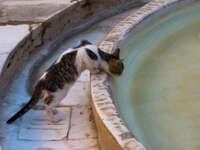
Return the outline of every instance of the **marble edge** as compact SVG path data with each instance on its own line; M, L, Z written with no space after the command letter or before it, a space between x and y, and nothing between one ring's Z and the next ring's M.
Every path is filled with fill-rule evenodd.
M121 119L113 101L111 97L110 87L109 83L109 79L107 75L102 73L103 74L95 75L91 75L91 91L92 103L94 107L94 109L96 109L97 114L100 118L105 126L113 137L121 147L122 149L127 150L146 150L146 149L132 134L128 129L125 124L123 120ZM147 17L154 13L170 5L179 1L181 0L153 0L153 1L147 4L137 11L132 14L126 18L113 28L113 29L104 39L99 45L100 48L105 51L111 53L115 47L119 44L120 40L121 42L129 32L134 29L134 27Z

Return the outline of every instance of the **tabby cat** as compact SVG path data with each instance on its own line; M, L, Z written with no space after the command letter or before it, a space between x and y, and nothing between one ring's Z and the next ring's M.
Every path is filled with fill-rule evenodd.
M106 53L100 49L95 45L86 40L83 40L79 42L78 46L71 48L67 50L59 57L57 61L46 70L38 81L34 89L33 95L27 104L23 108L7 121L8 124L10 124L30 110L40 99L43 101L48 118L52 122L57 122L63 119L57 111L56 107L60 102L66 95L69 90L75 82L81 73L82 72L87 69L93 74L103 71L111 75L121 75L123 71L124 66L122 61L119 57L120 51L118 48L111 54Z

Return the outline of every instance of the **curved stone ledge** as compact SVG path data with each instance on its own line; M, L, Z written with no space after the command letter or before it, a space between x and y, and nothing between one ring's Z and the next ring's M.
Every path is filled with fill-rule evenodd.
M112 101L110 86L109 82L110 82L109 78L106 74L102 74L97 75L91 75L91 90L92 102L91 102L98 130L99 138L99 142L101 146L102 150L108 150L112 149L117 150L147 150L130 132L121 118L120 119L119 113L116 108L113 99ZM189 0L154 0L143 7L122 21L115 27L113 29L104 39L99 45L101 49L107 52L112 53L113 49L117 47L121 43L123 42L131 31L134 31L135 27L149 16L154 14L164 8L168 8L168 6L172 6L172 4L176 3L189 2Z
M80 31L85 29L96 22L127 9L144 3L149 0L122 0L118 1L114 0L74 0L70 5L63 9L50 16L48 20L40 24L36 27L20 42L18 44L12 51L9 55L5 63L0 75L0 98L2 98L7 89L19 71L22 70L25 65L30 58L34 56L36 52L43 51L51 52L55 50L63 41L70 37L74 34ZM45 49L43 48L45 45Z
M124 123L120 117L114 105L111 97L108 76L103 73L98 75L93 75L91 76L91 80L92 106L98 131L99 142L102 150L112 150L110 149L117 150L145 150L145 147L140 143L136 140L126 127Z

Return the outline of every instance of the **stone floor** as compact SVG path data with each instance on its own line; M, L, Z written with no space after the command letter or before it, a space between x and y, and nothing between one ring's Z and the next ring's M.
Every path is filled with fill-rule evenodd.
M71 0L0 0L0 25L13 24L11 25L24 24L31 24L44 22L44 21L56 12L72 4L74 2Z
M66 118L58 124L49 124L43 119L45 114L42 109L36 108L24 116L23 119L14 125L8 126L4 123L0 123L0 150L19 150L17 149L26 150L91 150L98 150L99 148L97 140L97 132L90 105L90 75L88 71L85 71L78 80L62 102L58 109L61 111ZM18 0L16 1L12 0L0 1L0 72L9 53L22 38L30 32L32 25L42 22L58 10L64 8L69 2L69 0L60 0L56 1L46 0ZM135 11L135 8L126 12L107 19L106 20L95 25L94 30L88 30L89 33L85 34L85 38L93 38L89 35L99 33L99 38L95 42L99 42L111 29L115 25L131 13ZM2 112L6 112L3 122L10 116L19 109L19 104L4 102L6 103L1 103L0 109L2 109ZM26 11L29 13L25 17L21 17ZM28 11L30 9L34 12L39 12L36 14ZM25 12L19 9L26 7ZM9 107L9 113L5 110ZM47 11L47 7L52 8ZM1 130L6 129L6 133ZM17 13L13 13L15 9Z

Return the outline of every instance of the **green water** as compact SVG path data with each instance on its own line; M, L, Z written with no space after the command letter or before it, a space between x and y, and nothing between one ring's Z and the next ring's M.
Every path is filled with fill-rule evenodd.
M171 14L166 15L150 25L142 31L130 36L123 46L121 47L123 50L122 54L125 59L125 71L122 77L116 78L113 82L113 89L114 97L122 117L133 134L150 150L200 150L200 5L196 4L193 6L187 7L183 10L179 10Z

